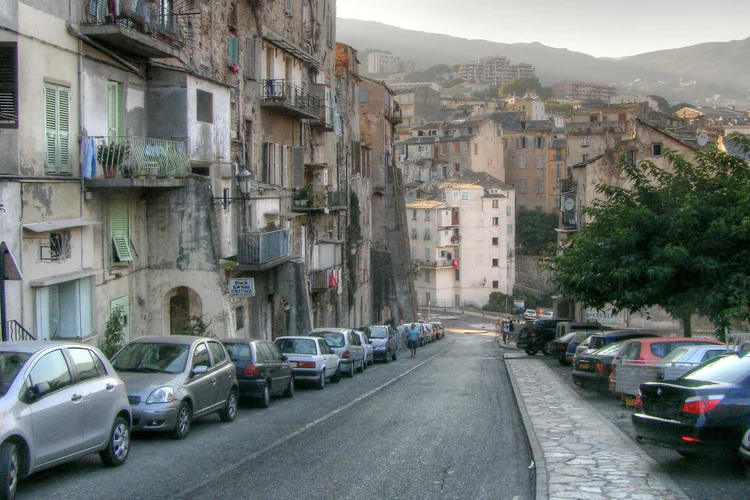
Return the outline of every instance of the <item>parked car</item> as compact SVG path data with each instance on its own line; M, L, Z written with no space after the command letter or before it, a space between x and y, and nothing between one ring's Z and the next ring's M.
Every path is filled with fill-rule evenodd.
M592 333L588 332L581 332L573 331L560 338L551 340L549 343L550 354L559 361L560 364L564 366L569 364L567 356L571 342L575 347L588 337Z
M340 359L341 372L351 377L354 377L355 370L364 371L364 349L359 338L353 329L343 328L317 328L309 332L306 336L323 338Z
M444 332L444 328L441 322L439 322L433 321L432 323L434 327L436 334L436 339L438 340L444 338L445 334Z
M617 393L617 373L618 367L622 362L640 364L654 363L659 361L673 350L680 347L687 346L710 344L721 345L717 340L682 337L678 338L652 337L654 338L639 338L626 340L623 344L612 362L612 370L609 384L611 392Z
M746 473L750 473L750 427L743 436L739 450L740 457L744 464L746 469Z
M517 340L517 347L524 349L528 355L534 355L541 350L546 355L550 354L548 343L555 338L556 326L559 322L568 321L572 320L565 318L555 318L551 319L538 319L533 322L530 329L522 329Z
M682 456L702 455L707 452L736 452L740 446L750 424L750 355L740 356L735 354L716 358L692 370L676 380L647 382L640 385L635 408L631 418L637 440L676 450Z
M235 419L239 392L234 365L220 341L203 337L174 335L176 336L147 336L133 339L112 357L112 365L126 385L133 421L132 429L136 431L170 431L174 439L183 439L189 435L192 419L217 412L223 422L231 422Z
M370 325L361 328L368 336L372 344L374 361L381 360L387 363L391 360L396 361L398 356L398 346L395 332L387 325Z
M564 356L567 364L574 364L574 357L578 346L582 343L588 340L591 335L596 334L596 331L576 331L575 333L577 334L568 344L566 352Z
M701 364L713 358L729 354L734 354L734 350L728 350L725 345L720 346L716 345L702 345L698 346L687 346L676 348L656 364L662 367L663 374L662 379L667 380L675 379Z
M295 391L293 371L292 366L274 343L264 340L243 338L221 340L235 367L240 399L253 399L261 408L267 408L270 404L272 395L281 394L289 398L293 397Z
M425 339L426 343L430 343L435 341L436 340L436 336L434 328L432 324L430 323L422 323L422 328L424 329L425 333Z
M31 474L97 451L104 464L110 466L120 466L128 459L130 445L131 413L125 386L103 354L96 348L78 343L38 341L0 343L0 460L1 498L14 498L19 480Z
M609 392L609 376L611 372L611 364L621 345L621 341L607 345L598 350L588 353L582 354L575 360L572 375L573 382L580 387L600 392Z
M611 331L596 333L591 335L588 341L581 344L577 347L574 357L576 358L585 353L589 354L600 349L606 345L630 339L639 338L658 337L656 333L635 331L627 330L621 331Z
M355 332L360 338L361 343L364 348L364 365L363 365L365 369L373 364L374 360L374 351L371 341L366 334L366 333L360 330L355 330Z
M341 378L341 370L339 364L339 358L324 339L299 336L286 336L275 338L274 343L289 362L292 367L295 381L305 380L314 382L317 389L322 390L325 386L327 379L337 384Z
M532 320L537 319L537 314L536 310L532 309L526 309L523 314L524 319Z
M610 328L604 326L597 322L585 322L563 321L556 324L555 338L560 338L573 331L601 331L610 330Z
M547 319L554 318L554 312L552 311L546 311L541 314L540 318Z

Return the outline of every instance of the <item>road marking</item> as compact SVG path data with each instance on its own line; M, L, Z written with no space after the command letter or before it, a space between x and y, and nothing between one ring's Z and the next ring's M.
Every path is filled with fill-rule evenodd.
M208 485L218 477L231 473L247 464L260 456L285 443L338 414L346 410L352 406L378 392L409 374L423 365L441 353L453 343L453 341L447 343L444 347L431 356L389 381L362 395L350 402L307 424L298 430L291 433L277 440L258 451L231 465L223 468L209 477L195 484L180 494L175 498L192 498L191 494L200 489Z

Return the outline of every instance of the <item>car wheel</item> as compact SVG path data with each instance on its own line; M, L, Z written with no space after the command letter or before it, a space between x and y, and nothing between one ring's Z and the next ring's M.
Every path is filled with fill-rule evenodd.
M316 383L316 389L320 390L324 389L326 380L325 373L324 369L323 369Z
M107 446L104 450L100 451L100 458L105 465L114 467L124 464L128 457L129 451L130 436L128 423L125 418L118 416L115 420L113 424Z
M563 357L558 360L561 365L563 366L567 366L568 364L567 360Z
M190 406L187 402L183 401L179 406L177 414L177 422L172 434L173 439L183 439L187 437L190 431L192 415L192 411Z
M337 365L336 371L331 379L332 383L338 383L341 381L342 377L341 371L340 369L340 365Z
M393 361L397 361L398 356L398 352L397 350L393 352L392 359Z
M347 375L351 378L353 378L355 373L354 362L352 361L349 365L349 370Z
M293 375L290 379L287 389L284 391L283 396L287 398L291 398L294 396L295 392L295 385L294 378Z
M391 356L391 355L390 351L386 351L386 355L384 359L384 363L386 364L389 363Z
M17 445L11 442L4 442L0 448L0 475L2 482L2 491L0 491L1 498L14 499L16 492L20 474L19 465L19 457Z
M219 413L220 418L222 422L231 422L235 419L237 411L238 397L236 389L232 389L229 394L227 398L226 405Z
M550 351L549 343L544 343L542 346L541 350L544 355L547 356L551 355L551 349Z
M363 373L365 369L365 364L366 362L364 358L363 358L362 362L359 368L358 367L358 372Z
M525 350L526 354L527 354L531 356L536 355L536 354L538 351L539 350L534 347L529 347Z
M262 408L266 408L270 405L271 399L270 388L267 382L264 386L262 396L258 401L258 405Z

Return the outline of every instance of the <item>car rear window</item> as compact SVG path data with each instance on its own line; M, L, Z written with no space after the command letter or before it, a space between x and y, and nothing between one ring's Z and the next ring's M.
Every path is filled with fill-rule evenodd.
M313 355L317 354L315 343L315 340L311 339L278 339L274 342L283 354L298 354Z
M747 378L750 373L750 355L746 355L742 357L730 355L714 359L683 375L680 379L715 382L720 383L736 383Z
M572 333L569 333L560 338L559 340L563 342L568 342L572 340L577 334L574 332L570 332Z
M251 362L251 352L250 348L248 344L230 343L226 343L225 347L230 356L231 361L244 362Z
M336 348L340 347L344 347L346 342L345 337L342 333L334 332L316 332L311 335L323 338L327 342L330 347Z
M680 348L680 347L700 345L702 343L699 341L685 341L683 342L663 342L665 343L656 342L651 344L650 350L653 355L660 358L663 358L674 350Z
M31 355L27 353L13 352L0 352L0 397L4 396L13 382L16 376L27 361Z

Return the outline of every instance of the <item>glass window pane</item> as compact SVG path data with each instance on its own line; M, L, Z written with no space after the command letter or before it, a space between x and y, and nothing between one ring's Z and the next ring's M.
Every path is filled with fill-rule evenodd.
M97 369L96 365L89 350L81 348L70 348L69 352L76 367L79 383L90 379L97 378L100 374Z
M69 368L61 351L56 349L42 357L35 365L32 369L29 376L30 386L38 384L45 383L49 385L50 393L68 386L72 385L72 382Z

